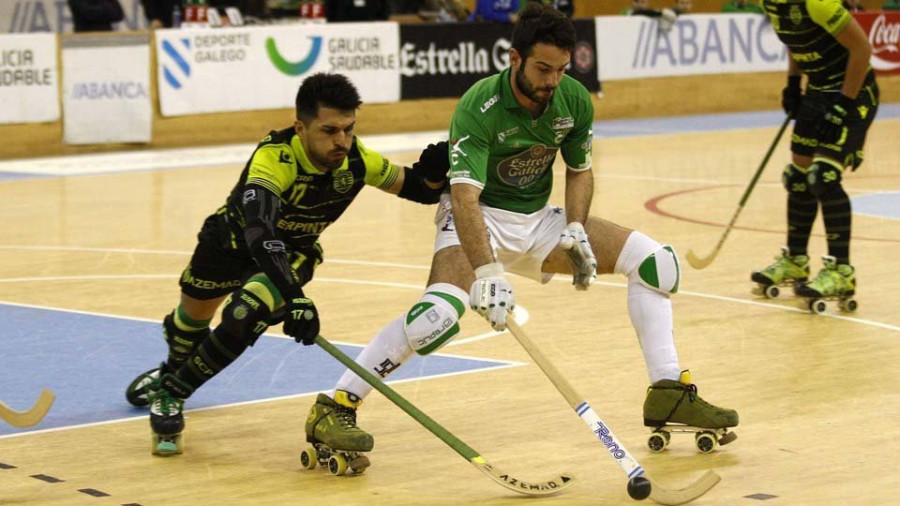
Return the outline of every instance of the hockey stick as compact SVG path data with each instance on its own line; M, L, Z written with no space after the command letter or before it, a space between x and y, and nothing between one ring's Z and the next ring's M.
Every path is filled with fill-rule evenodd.
M51 407L55 399L54 394L48 389L44 389L35 403L29 410L22 412L10 409L7 405L0 401L0 418L15 427L24 428L33 426L39 423L45 416Z
M444 428L380 380L342 352L320 335L314 340L318 345L363 379L463 457L501 486L513 491L528 495L546 495L558 493L572 484L574 477L566 473L549 481L539 482L527 482L511 476L492 465L477 452Z
M691 250L688 251L686 257L690 265L696 269L704 269L712 263L721 249L727 237L734 225L739 215L768 162L773 152L792 118L789 114L785 119L752 179L746 189L730 221L713 251L705 257L699 257Z
M507 325L512 334L559 391L570 405L588 426L629 478L629 495L637 499L645 499L647 495L632 491L633 479L642 477L648 480L650 489L649 498L660 505L678 505L690 502L700 497L716 485L721 479L719 475L712 471L708 471L699 479L685 488L676 490L665 489L655 482L650 481L642 467L583 398L574 389L551 362L543 354L515 321L509 317Z

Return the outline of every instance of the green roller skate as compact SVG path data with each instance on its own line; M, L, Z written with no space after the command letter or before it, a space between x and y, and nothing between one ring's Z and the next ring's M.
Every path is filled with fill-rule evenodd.
M777 298L781 292L779 287L788 286L796 286L807 281L810 272L808 255L800 255L792 256L788 247L782 246L780 257L776 257L776 261L761 271L754 271L751 275L751 280L757 283L757 287L753 289L753 293L771 299Z
M739 420L738 413L734 410L722 408L710 404L698 396L696 386L690 382L690 373L686 370L681 373L679 381L661 380L650 386L644 404L644 425L654 429L648 439L648 447L653 452L661 452L668 446L672 433L694 433L696 446L701 453L709 453L715 450L718 445L726 445L738 437L732 432L728 432L728 428L737 426Z
M310 409L305 428L307 441L313 445L301 453L301 464L308 469L314 469L317 464L327 468L331 474L337 476L344 475L348 470L353 474L363 473L370 464L369 459L361 453L371 451L374 444L373 437L356 425L356 408L363 402L357 396L344 391L337 391L334 401L325 394L319 394L314 405Z
M823 314L827 308L826 301L831 300L836 300L840 311L854 313L858 306L857 302L854 298L856 284L854 267L848 264L837 264L834 256L822 256L824 265L814 280L797 287L796 294L805 298L805 304L808 309L815 314Z

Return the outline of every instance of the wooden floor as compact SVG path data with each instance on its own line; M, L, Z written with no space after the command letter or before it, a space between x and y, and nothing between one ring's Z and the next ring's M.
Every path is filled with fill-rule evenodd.
M683 292L675 297L676 339L682 367L690 367L702 397L740 411L739 440L711 455L699 455L688 436L677 437L664 454L650 454L640 413L648 377L627 313L623 278L608 275L587 293L574 291L564 279L542 286L516 277L517 300L529 313L526 329L659 483L675 489L713 468L724 480L696 505L754 504L753 493L776 496L765 505L896 505L900 487L895 471L900 453L900 395L896 386L900 348L900 305L897 301L896 252L900 243L900 220L855 215L852 258L859 271L859 311L853 315L810 316L792 300L763 301L750 294L749 272L768 264L784 242L785 195L778 178L788 155L784 140L716 262L701 272L684 265ZM368 505L522 504L522 498L495 485L378 393L371 395L360 412L360 425L376 436L373 466L362 476L343 478L301 469L302 425L312 396L189 413L186 454L170 458L151 457L145 419L0 439L0 461L17 467L0 471L0 504L97 505L297 504ZM0 211L6 232L0 246L0 301L155 319L177 301L175 278L184 265L202 219L219 205L239 174L239 166L0 182ZM467 313L458 345L444 349L451 354L526 362L525 366L398 384L398 391L502 469L530 481L568 470L579 479L565 494L539 500L542 505L628 504L624 477L615 463L509 334L465 343L467 338L489 332L488 324ZM702 255L711 251L776 130L767 129L595 141L596 194L592 212L673 244L683 257L690 248ZM336 225L322 236L327 258L308 291L323 313L323 334L333 340L362 344L419 298L420 291L399 285L421 285L426 279L433 237L432 210L367 190ZM900 120L884 120L872 126L865 167L845 180L851 195L900 189L900 156L895 143ZM815 259L826 251L820 222L810 245ZM37 473L65 479L53 485L30 477ZM77 279L12 282L24 276ZM92 497L76 490L100 488L108 497ZM552 201L562 203L563 187L557 184ZM414 155L392 156L396 162L410 163Z

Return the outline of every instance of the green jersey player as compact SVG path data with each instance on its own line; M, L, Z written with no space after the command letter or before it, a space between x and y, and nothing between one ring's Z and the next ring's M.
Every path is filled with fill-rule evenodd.
M177 308L163 319L163 334L169 346L168 359L159 366L138 376L126 389L127 401L138 406L150 405L155 454L180 453L180 434L184 428L183 403L191 394L239 357L269 326L284 321L283 332L306 345L312 344L319 331L319 314L312 300L305 296L302 289L324 257L318 236L343 213L366 185L421 203L436 204L443 189L448 168L446 143L428 146L412 169L399 167L365 146L354 134L360 98L355 87L344 75L319 73L306 78L297 92L295 125L271 133L261 141L247 163L225 204L205 220L193 255L181 278L181 301ZM343 439L327 441L333 450L369 451L372 444L370 436L355 428L348 414L334 407L322 416L349 429ZM212 332L208 326L223 301L222 321ZM356 469L364 469L366 460L357 460Z
M670 295L678 290L680 271L674 250L642 234L589 214L594 182L591 151L593 111L588 91L565 73L576 41L573 22L552 8L533 3L523 11L513 30L509 69L476 83L460 100L450 126L450 191L443 194L436 218L437 233L430 277L424 295L408 312L387 325L356 359L358 363L384 378L415 353L426 355L438 349L459 333L459 320L468 305L488 320L495 330L505 330L508 314L515 306L514 292L504 273L513 272L545 283L556 273L572 275L575 289L587 290L598 273L621 273L629 279L628 308L646 360L651 385L644 406L645 424L656 428L675 423L716 430L721 435L739 422L735 410L718 408L703 401L680 368L674 344ZM349 370L338 382L330 397L322 394L318 402L335 402L350 407L357 406L372 388ZM566 164L564 209L547 204L554 178L551 168L558 152Z

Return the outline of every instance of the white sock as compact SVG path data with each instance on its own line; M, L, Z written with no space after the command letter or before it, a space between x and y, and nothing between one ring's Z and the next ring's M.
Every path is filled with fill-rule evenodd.
M378 333L374 339L367 345L355 360L360 365L380 378L384 379L412 355L413 351L409 345L405 334L404 325L405 313L392 321ZM332 399L336 390L343 390L351 393L363 400L374 388L368 383L348 369L339 380L331 394Z
M678 380L681 371L674 342L672 305L668 296L644 286L639 279L638 268L645 258L657 250L661 245L641 232L635 231L629 235L616 263L615 272L628 276L628 307L630 318L638 336L640 345L644 356L650 382L654 383L662 379Z

